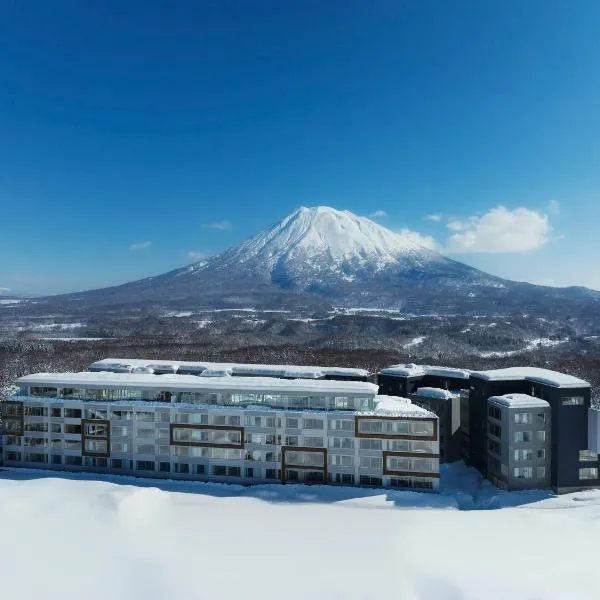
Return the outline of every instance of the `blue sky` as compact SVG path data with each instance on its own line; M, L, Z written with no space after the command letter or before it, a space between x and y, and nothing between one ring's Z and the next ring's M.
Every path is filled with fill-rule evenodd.
M498 275L540 283L600 286L598 225L600 218L600 4L596 1L373 1L232 2L34 1L0 4L0 287L28 293L53 293L101 286L159 273L186 264L195 256L220 251L271 224L300 205L328 205L366 215L380 211L379 222L395 230L409 229L458 259Z

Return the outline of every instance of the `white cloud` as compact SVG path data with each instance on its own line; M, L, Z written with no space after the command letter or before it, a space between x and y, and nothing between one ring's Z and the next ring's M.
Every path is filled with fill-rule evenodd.
M379 209L368 215L371 218L385 218L388 216L386 212L383 210Z
M464 231L470 228L470 221L461 221L457 219L453 219L446 224L446 227L452 231Z
M548 212L553 215L558 215L560 212L560 204L558 201L554 200L550 200L548 203L547 208Z
M199 251L190 250L187 254L188 259L193 260L200 260L207 257L208 255L207 253Z
M430 249L435 250L439 250L439 245L432 236L423 235L415 231L408 229L400 229L397 233L402 236L409 241Z
M228 230L232 228L232 224L230 221L226 220L216 222L202 225L203 228L208 228L220 230Z
M442 219L443 217L444 216L438 213L439 214L432 214L426 215L425 219L428 220L435 222L440 222Z
M490 210L482 216L473 216L465 221L453 220L446 225L449 229L457 232L449 237L447 244L447 251L458 253L505 253L526 252L540 248L549 240L549 236L552 230L548 216L539 212L525 208L510 210L503 206L499 206Z
M143 241L141 242L136 243L129 245L129 249L133 251L139 251L148 249L152 245L152 241Z

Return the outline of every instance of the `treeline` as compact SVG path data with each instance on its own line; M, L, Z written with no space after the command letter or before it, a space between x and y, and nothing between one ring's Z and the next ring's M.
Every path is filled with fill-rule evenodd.
M226 340L227 346L220 345L218 336L195 340L164 336L133 335L122 339L82 342L43 341L31 339L16 339L0 342L0 390L0 394L6 395L8 387L19 377L26 374L51 371L64 372L85 370L88 364L100 359L110 357L169 359L197 361L232 362L274 364L298 364L363 368L374 372L387 365L413 361L406 352L365 347L313 347L295 343L265 344L235 344L231 337ZM561 357L542 350L523 355L503 358L459 357L450 352L439 349L429 357L419 357L419 362L426 364L439 364L474 369L498 368L519 365L537 366L571 374L586 380L592 384L593 396L600 400L600 358L586 355Z

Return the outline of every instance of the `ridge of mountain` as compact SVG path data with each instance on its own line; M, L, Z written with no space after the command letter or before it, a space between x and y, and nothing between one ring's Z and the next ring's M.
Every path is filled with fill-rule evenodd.
M600 293L582 288L551 288L510 281L483 272L416 243L411 236L394 232L365 217L323 206L309 208L301 207L271 227L220 253L170 272L117 286L36 300L37 304L65 303L70 305L91 306L117 311L125 308L157 306L217 308L231 306L254 306L259 308L348 306L391 307L413 312L474 314L483 311L559 313L597 310Z

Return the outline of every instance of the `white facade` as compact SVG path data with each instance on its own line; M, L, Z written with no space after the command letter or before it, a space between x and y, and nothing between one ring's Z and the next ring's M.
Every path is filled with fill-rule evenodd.
M94 471L157 477L244 483L289 482L333 483L436 490L439 479L438 417L405 399L376 396L377 386L361 381L286 380L260 377L210 377L117 373L34 374L17 380L20 391L3 404L4 438L4 465Z

